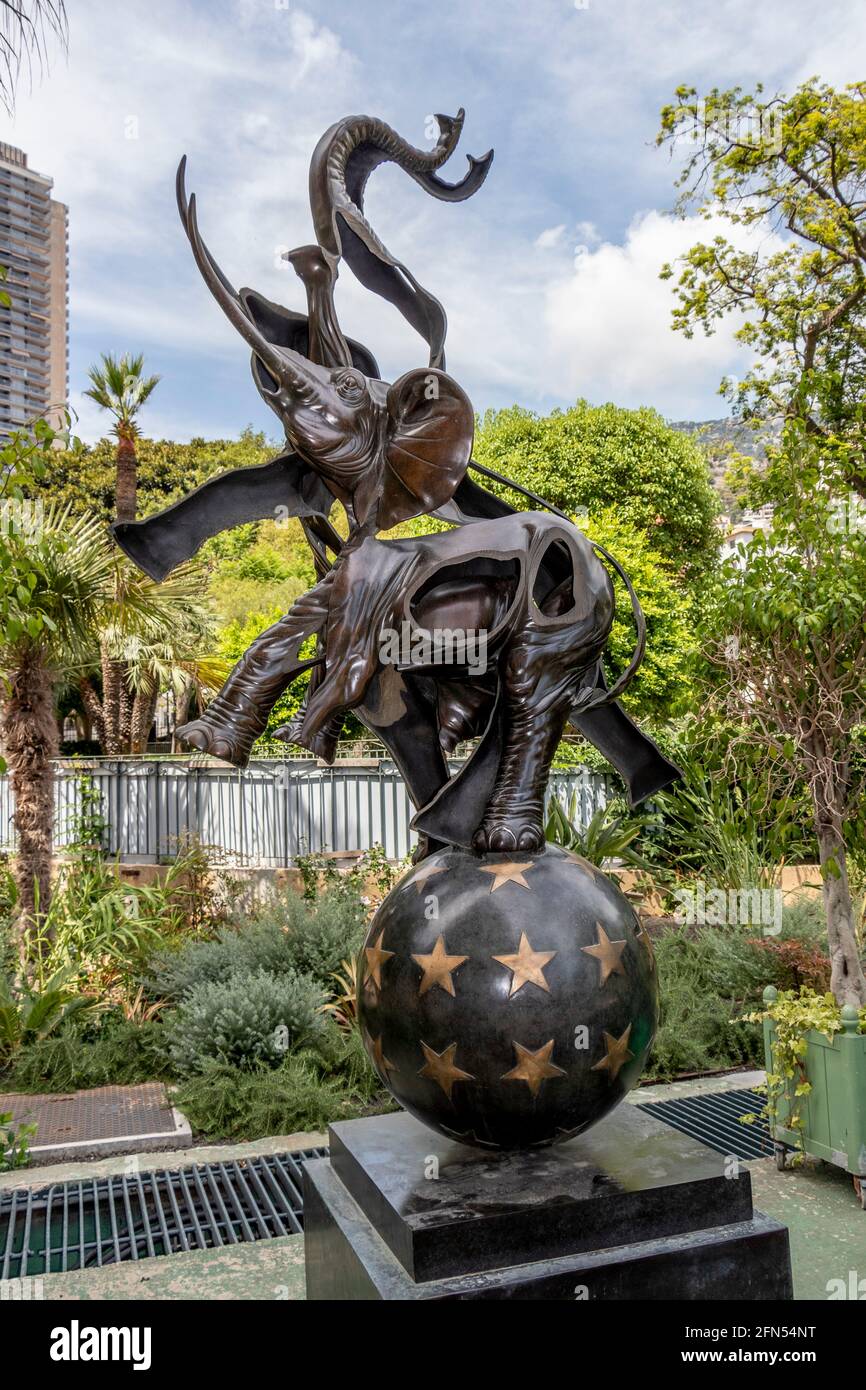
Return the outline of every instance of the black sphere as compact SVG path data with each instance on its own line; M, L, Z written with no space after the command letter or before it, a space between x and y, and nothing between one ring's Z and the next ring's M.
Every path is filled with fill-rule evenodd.
M486 1148L528 1148L572 1138L607 1114L639 1080L655 1031L659 1006L652 948L635 912L614 882L586 861L553 845L538 854L477 854L449 847L412 868L387 896L373 918L359 958L358 1014L365 1045L382 1082L407 1111L446 1136Z

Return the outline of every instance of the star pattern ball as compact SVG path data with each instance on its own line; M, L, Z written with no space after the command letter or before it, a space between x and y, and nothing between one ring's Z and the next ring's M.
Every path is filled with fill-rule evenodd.
M372 920L358 961L358 1015L365 1047L382 1082L400 1104L422 1122L454 1140L489 1149L531 1148L573 1138L607 1114L638 1083L657 1027L658 991L651 943L633 908L614 882L589 862L552 844L539 854L477 854L454 848L442 850L411 869L386 897Z

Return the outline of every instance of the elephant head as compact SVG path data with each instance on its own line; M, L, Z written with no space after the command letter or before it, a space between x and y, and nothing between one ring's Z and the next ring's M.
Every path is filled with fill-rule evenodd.
M198 266L216 301L252 349L252 372L258 391L281 420L291 450L317 473L333 496L344 504L353 526L380 531L446 504L463 478L470 459L474 427L473 409L464 392L444 370L445 315L437 301L393 258L369 226L362 212L364 187L372 169L387 159L397 163L437 198L453 201L469 196L484 180L493 154L470 160L470 171L461 183L450 185L434 172L453 150L462 125L463 111L455 118L439 117L441 136L433 151L417 151L381 121L354 116L330 128L313 155L310 178L311 204L319 244L298 248L287 256L307 289L308 315L288 311L246 288L236 292L206 247L198 227L195 195L185 196L185 158L177 171L178 208ZM364 284L391 300L429 342L430 366L407 373L391 385L379 379L377 364L366 348L345 338L337 321L332 294L342 253Z

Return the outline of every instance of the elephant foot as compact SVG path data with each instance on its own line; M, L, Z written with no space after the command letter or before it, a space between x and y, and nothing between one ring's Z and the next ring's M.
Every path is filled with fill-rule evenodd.
M473 837L473 848L477 853L500 852L523 852L536 853L544 849L545 839L541 815L518 814L513 816L492 813L487 815Z
M249 761L250 747L244 746L244 742L211 722L205 716L179 727L176 731L176 736L185 743L201 752L210 754L239 768L245 767Z

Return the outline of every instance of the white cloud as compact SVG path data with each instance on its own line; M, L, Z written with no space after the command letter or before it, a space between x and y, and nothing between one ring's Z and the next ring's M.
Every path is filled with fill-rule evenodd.
M675 223L648 209L671 203L674 168L651 144L659 109L678 82L791 88L814 70L836 84L861 77L866 53L866 6L826 0L816 36L813 0L720 0L703 11L683 0L660 7L638 0L595 0L579 13L569 0L478 0L474 5L397 6L393 0L334 0L326 7L299 0L125 0L91 0L70 10L71 51L29 95L23 90L10 140L28 150L33 167L54 175L57 196L70 203L72 387L80 391L88 363L101 351L146 350L149 368L165 376L148 410L146 429L205 434L238 429L251 418L272 431L276 422L257 399L247 371L247 352L208 295L192 262L174 207L173 175L180 153L189 153L188 188L198 193L202 232L229 278L297 308L303 305L303 289L291 270L278 268L276 251L312 239L306 182L310 155L322 131L346 112L370 109L422 146L426 112L467 106L466 150L498 149L491 176L479 197L457 207L435 203L392 166L375 173L368 192L369 219L391 249L443 303L449 316L448 363L480 408L515 400L542 410L584 395L703 418L726 408L713 394L721 377L747 366L729 325L712 338L687 341L670 330L671 286L658 280L660 265L709 233L706 223ZM391 307L363 290L345 270L336 293L344 330L370 345L389 379L426 359L421 341ZM83 413L86 431L103 429L101 418ZM445 177L459 178L464 162L458 153Z
M748 359L734 337L737 322L724 323L711 338L700 332L690 339L671 330L671 312L675 303L673 282L659 280L660 266L681 256L693 243L733 231L728 225L696 218L678 220L651 210L635 217L622 244L603 243L594 250L582 249L568 273L557 276L545 287L543 317L547 338L546 363L554 393L572 398L578 394L631 406L651 404L669 416L686 417L706 409L708 385L728 374L742 372ZM761 244L766 251L781 243L768 233L737 234L736 244Z
M566 231L566 224L563 223L556 226L546 229L539 234L534 243L535 247L540 250L545 250L550 249L560 244Z

